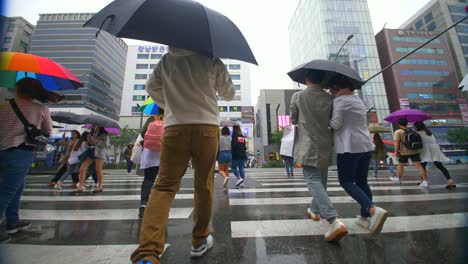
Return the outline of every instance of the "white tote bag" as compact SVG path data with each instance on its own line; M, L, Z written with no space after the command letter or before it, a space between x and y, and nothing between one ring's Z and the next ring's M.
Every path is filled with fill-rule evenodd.
M133 148L132 151L131 159L130 160L135 164L140 164L143 150L143 146L140 143L143 139L139 133L138 136L136 140Z
M295 126L291 125L283 127L283 136L281 140L280 153L282 155L292 157L295 155L293 154L294 148L294 144L295 130Z

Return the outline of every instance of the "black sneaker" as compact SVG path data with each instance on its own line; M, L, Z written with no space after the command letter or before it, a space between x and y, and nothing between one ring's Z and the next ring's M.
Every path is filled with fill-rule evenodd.
M7 225L6 229L6 233L9 234L13 234L19 231L27 229L31 226L31 222L23 220L19 220L17 224L13 225Z
M2 232L1 234L0 232L0 244L9 242L11 239L11 237L7 234Z
M139 209L139 213L138 216L141 220L143 218L145 209L146 207L146 205L141 205Z

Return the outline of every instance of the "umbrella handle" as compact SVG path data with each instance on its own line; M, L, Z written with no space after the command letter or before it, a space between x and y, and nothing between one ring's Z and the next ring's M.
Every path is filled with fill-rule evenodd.
M116 16L113 14L112 15L108 15L102 22L98 30L95 35L96 39L98 36L98 35L100 32L105 22L109 19L113 20L112 19Z

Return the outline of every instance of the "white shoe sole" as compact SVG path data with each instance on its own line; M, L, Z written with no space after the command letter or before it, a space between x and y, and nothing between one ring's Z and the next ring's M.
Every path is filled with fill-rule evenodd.
M385 222L388 217L388 212L384 211L378 215L376 221L376 225L375 225L372 230L370 226L370 233L373 235L379 234L381 231Z

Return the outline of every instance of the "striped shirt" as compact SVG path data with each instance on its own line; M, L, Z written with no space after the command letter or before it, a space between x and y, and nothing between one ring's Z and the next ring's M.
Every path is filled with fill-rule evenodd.
M12 108L9 102L6 102L0 105L0 150L4 150L9 148L16 147L25 142L26 135L23 124ZM47 106L39 103L22 99L15 99L18 107L28 122L34 125L39 129L43 129L51 133L52 129L52 124L50 112Z

